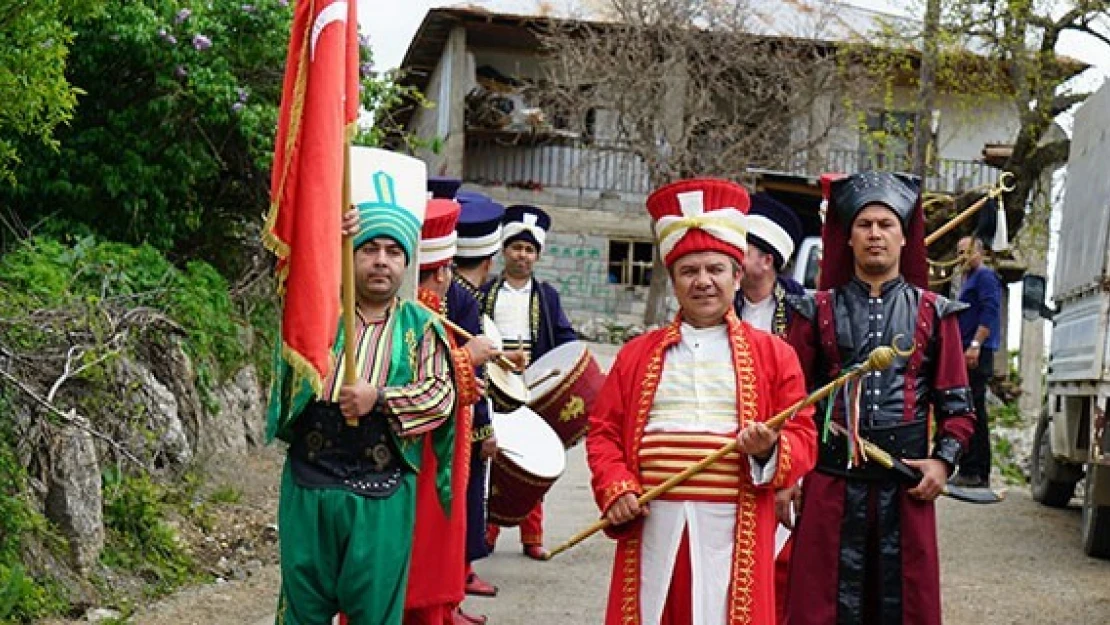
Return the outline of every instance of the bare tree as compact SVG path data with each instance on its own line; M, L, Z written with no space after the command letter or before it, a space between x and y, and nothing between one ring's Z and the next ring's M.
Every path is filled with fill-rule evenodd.
M821 13L811 13L811 33L796 27L792 37L770 31L746 0L600 0L593 3L597 21L548 21L538 34L548 57L546 78L535 86L546 107L589 141L598 153L618 152L646 170L651 189L691 175L739 179L748 166L791 170L824 160L818 152L830 130L840 124L845 111L839 100L849 93L845 86L858 76L839 55L837 48L820 38ZM664 321L667 280L659 258L655 259L645 320L649 325Z

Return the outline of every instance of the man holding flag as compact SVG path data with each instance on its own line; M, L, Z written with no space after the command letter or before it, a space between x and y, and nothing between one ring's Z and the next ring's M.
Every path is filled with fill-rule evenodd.
M445 423L456 404L446 337L429 312L397 297L406 267L414 260L423 207L400 201L399 178L384 170L365 177L372 185L371 197L359 204L359 229L344 260L338 235L347 189L346 137L358 114L358 51L356 2L303 0L295 9L275 154L271 209L264 234L267 245L278 255L278 288L283 297L282 334L275 365L266 432L290 443L281 483L279 529L282 581L277 623L325 625L341 610L356 624L401 624L414 521L416 474L420 469L426 434L431 436L437 459L437 484L441 506L450 506L450 455L455 430ZM344 328L339 328L340 263L351 265L357 300L344 315Z

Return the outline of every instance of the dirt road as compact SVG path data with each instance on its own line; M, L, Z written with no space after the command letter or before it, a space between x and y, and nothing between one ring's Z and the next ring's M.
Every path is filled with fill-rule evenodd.
M945 623L956 625L1033 624L1044 625L1102 625L1110 622L1110 561L1091 560L1082 553L1079 542L1079 509L1051 510L1032 502L1026 489L1011 488L1006 502L992 506L976 506L944 500L939 505L939 515ZM551 623L584 624L601 622L607 593L613 543L599 534L551 562L536 562L522 556L516 529L503 531L496 553L476 565L478 572L501 588L495 599L468 598L468 610L489 615L492 625L545 625ZM186 591L137 614L134 622L155 625L264 625L271 622L279 576L275 566L267 566L245 579ZM569 452L567 472L548 494L545 507L547 544L550 548L592 522L597 514L590 494L583 446Z

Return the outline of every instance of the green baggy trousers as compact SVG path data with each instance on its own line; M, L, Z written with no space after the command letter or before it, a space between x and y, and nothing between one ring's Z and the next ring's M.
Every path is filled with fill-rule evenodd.
M371 499L340 489L308 489L296 485L287 460L282 476L278 518L282 582L276 621L277 625L330 625L335 614L342 610L348 617L350 625L401 625L412 543L415 508L415 474L405 470L400 489L386 499Z

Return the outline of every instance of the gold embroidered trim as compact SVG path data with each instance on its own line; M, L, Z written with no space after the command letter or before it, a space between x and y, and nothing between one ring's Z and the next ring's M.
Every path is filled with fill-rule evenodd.
M752 622L752 617L756 536L756 494L752 488L742 488L738 500L736 535L733 561L730 605L731 623L743 624ZM758 419L758 397L754 361L746 332L731 307L726 313L726 319L733 342L732 356L737 379L737 388L740 405L739 428Z
M473 431L471 437L471 442L481 442L493 435L493 429L492 425L486 425Z
M625 551L621 568L622 576L620 607L622 625L637 625L640 621L640 607L639 603L640 585L640 562L641 542L640 538L630 538L625 541Z
M625 493L633 493L637 495L642 494L642 489L639 483L633 480L623 480L613 483L605 487L602 492L600 506L603 511L607 511L614 501Z
M481 397L473 365L468 351L464 348L454 348L450 350L454 370L457 396L456 404L462 406L469 406L478 401Z
M783 488L787 486L793 464L791 443L790 439L785 436L779 436L779 446L778 465L773 483L773 488L778 489Z

